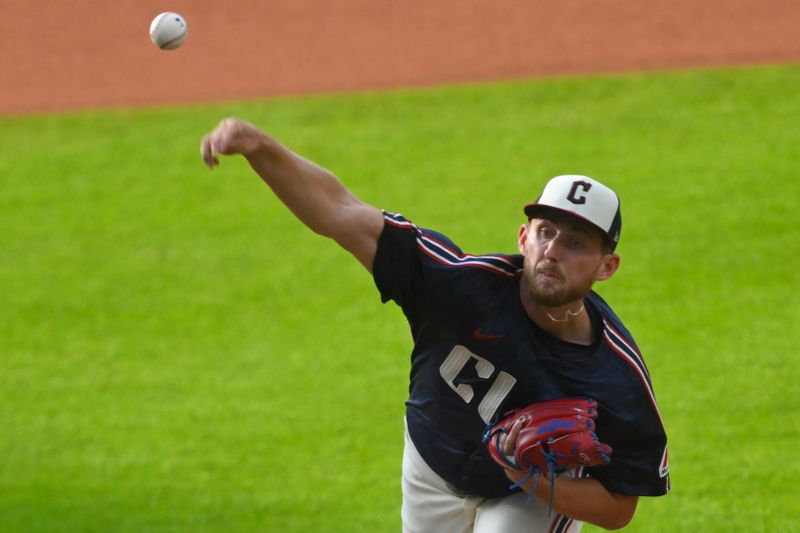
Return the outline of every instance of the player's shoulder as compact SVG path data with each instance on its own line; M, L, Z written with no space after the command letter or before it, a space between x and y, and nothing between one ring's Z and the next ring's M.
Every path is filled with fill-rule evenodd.
M602 319L604 329L612 329L622 336L633 342L633 335L625 325L622 320L607 302L598 294L593 290L587 295L587 299L598 312Z
M619 322L619 319L611 307L602 296L593 290L588 293L587 298L592 305L597 309L604 318L609 318Z
M634 362L636 367L647 374L646 365L640 350L632 333L625 325L617 314L603 298L594 291L590 291L587 299L600 315L601 319L601 335L606 346L625 360Z
M384 218L387 227L395 231L405 231L413 234L415 243L424 264L430 268L447 270L473 274L489 274L511 279L518 277L522 270L523 260L521 255L500 253L478 254L465 253L454 241L442 232L428 228L420 227L399 214L384 212Z

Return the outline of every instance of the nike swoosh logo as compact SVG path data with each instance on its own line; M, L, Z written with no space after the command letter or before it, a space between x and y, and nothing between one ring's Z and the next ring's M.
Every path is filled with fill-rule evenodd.
M481 328L476 328L473 333L473 337L475 340L482 341L496 340L503 339L505 335L499 334L487 334L481 331Z

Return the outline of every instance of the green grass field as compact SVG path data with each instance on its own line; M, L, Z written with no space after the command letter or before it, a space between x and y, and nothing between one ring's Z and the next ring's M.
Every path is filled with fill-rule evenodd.
M791 291L800 288L798 231L800 67L788 66L562 79L151 110L93 112L0 119L0 532L283 531L399 532L399 475L410 341L403 317L394 305L381 306L370 276L350 257L294 220L240 159L229 159L211 172L199 161L198 140L224 116L239 115L261 126L297 151L335 171L360 198L445 232L470 252L513 252L522 210L549 177L561 173L585 173L614 185L623 199L622 270L598 288L635 333L648 363L669 435L673 491L666 497L643 500L629 531L800 531L800 416L794 409L800 396L800 306Z

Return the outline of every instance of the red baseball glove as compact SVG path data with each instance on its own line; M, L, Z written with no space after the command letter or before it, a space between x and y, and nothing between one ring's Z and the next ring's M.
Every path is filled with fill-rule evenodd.
M594 400L582 398L565 398L535 404L510 413L507 417L489 428L483 437L491 456L501 467L527 474L526 480L535 475L546 473L552 479L555 474L577 467L607 464L610 460L613 448L600 442L594 432L597 413L597 404ZM516 438L513 456L504 454L502 437L509 434L517 420L523 425Z

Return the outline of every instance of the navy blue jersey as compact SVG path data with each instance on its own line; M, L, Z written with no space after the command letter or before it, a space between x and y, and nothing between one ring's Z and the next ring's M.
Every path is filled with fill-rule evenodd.
M647 370L633 338L607 304L593 291L584 301L600 337L592 347L570 344L549 335L535 325L523 309L519 287L523 262L522 255L466 255L444 235L415 226L400 215L384 213L384 224L372 271L383 302L394 300L402 309L409 322L414 341L406 415L409 433L418 451L433 470L459 492L490 498L510 494L510 483L501 468L490 459L480 439L489 422L508 411L542 401L569 396L591 397L598 402L597 435L614 449L611 464L584 470L599 481L610 491L630 495L660 495L669 491L666 439Z

